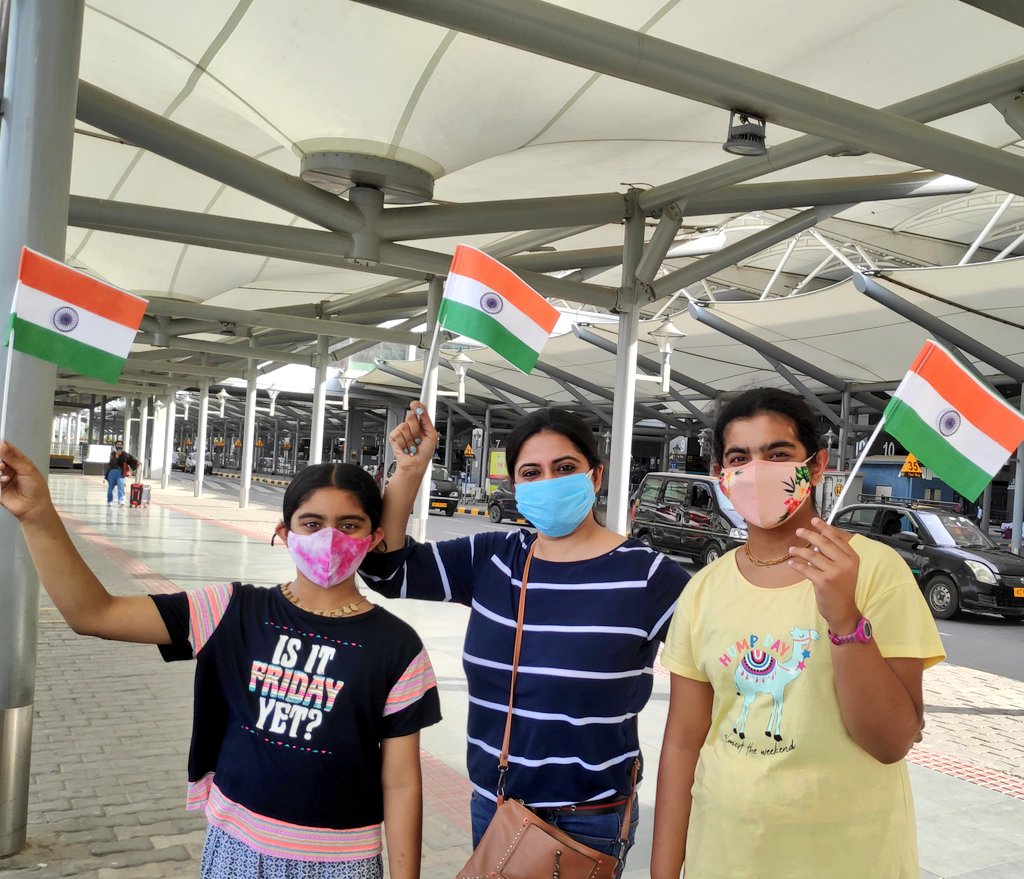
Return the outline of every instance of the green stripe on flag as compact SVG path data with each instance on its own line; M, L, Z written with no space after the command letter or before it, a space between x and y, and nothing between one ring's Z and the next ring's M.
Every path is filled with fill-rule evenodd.
M36 324L28 322L14 315L12 321L15 350L58 365L70 371L114 384L119 378L123 370L125 359L85 344L61 333L48 330Z
M444 328L473 339L490 348L525 373L529 374L540 355L514 335L501 323L493 317L475 308L445 298L441 305L438 320Z
M938 432L918 416L917 412L908 404L894 397L885 408L885 430L894 437L924 465L933 471L937 477L965 497L972 499L981 494L994 476L984 470L959 452Z

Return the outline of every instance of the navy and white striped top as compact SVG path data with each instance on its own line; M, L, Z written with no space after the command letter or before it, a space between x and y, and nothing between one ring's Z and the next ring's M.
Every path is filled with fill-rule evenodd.
M535 807L558 806L629 794L631 761L640 754L636 717L652 693L654 659L688 574L675 562L630 538L614 550L588 560L561 563L534 558L527 587L523 642L515 698L506 793ZM370 553L360 571L368 586L386 596L458 602L472 608L462 654L469 692L467 765L470 779L479 794L495 800L497 768L506 717L522 570L535 533L524 530L484 533L437 543L419 544L409 540L403 549L387 554Z

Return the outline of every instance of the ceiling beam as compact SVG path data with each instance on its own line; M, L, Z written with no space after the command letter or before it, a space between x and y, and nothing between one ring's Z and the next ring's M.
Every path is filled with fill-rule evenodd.
M656 279L650 286L652 293L651 301L656 301L703 279L773 245L786 240L844 209L845 205L833 205L826 207L815 207L792 216L724 248L716 253L704 257L683 268Z
M423 344L422 334L418 334L327 319L303 318L266 312L257 309L249 310L220 307L161 297L149 297L146 312L151 315L203 320L252 327L262 327L308 333L312 336L326 336L330 338L356 338L419 346Z
M1001 18L1024 28L1024 7L1019 0L961 0L961 2Z
M364 226L363 214L355 206L265 163L84 81L79 81L77 119L174 162L325 228L340 232L359 232Z
M733 160L642 192L638 198L642 210L650 211L694 195L749 180L840 151L845 144L811 135L804 135L769 149L764 157L745 157ZM938 120L977 107L1024 86L1024 60L1019 60L983 72L883 108L885 112L923 123Z
M980 360L1020 382L1024 382L1024 368L1013 361L944 321L900 297L873 278L858 273L853 275L853 284L858 291L925 330L938 336Z
M665 92L729 110L742 109L778 124L877 154L976 181L1008 193L1024 194L1024 158L888 113L760 71L689 49L609 22L537 0L518 0L513 5L504 0L357 0L362 3L449 28Z

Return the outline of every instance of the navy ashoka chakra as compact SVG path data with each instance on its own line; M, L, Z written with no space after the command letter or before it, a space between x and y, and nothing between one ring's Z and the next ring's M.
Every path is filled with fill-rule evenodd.
M57 309L52 316L52 322L55 328L61 332L66 333L73 331L78 325L80 320L78 312L73 308L69 306L64 306Z
M953 435L960 427L962 420L961 415L954 409L948 409L939 416L937 424L939 432L946 437Z
M488 291L480 298L480 306L483 311L492 315L497 314L502 311L504 303L502 297L492 291Z

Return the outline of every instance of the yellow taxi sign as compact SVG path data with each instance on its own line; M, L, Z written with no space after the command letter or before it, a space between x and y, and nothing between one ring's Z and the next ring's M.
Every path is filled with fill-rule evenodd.
M463 453L464 457L471 458L475 457L471 444L467 444L465 448Z
M920 464L913 454L908 454L904 464L900 471L900 475L912 478L921 478L923 474Z

